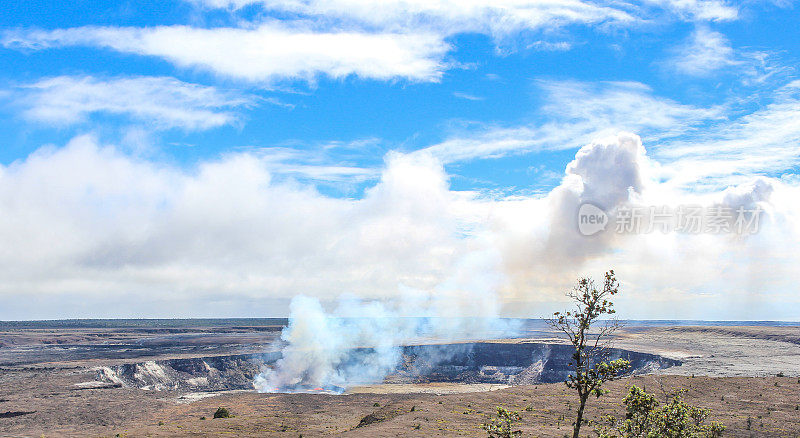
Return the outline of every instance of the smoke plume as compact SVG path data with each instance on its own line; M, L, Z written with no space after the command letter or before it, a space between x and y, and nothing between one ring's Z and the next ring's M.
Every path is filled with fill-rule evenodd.
M327 313L318 299L299 295L291 301L289 325L282 332L279 346L283 356L273 369L266 370L256 377L254 383L259 392L297 392L312 389L339 392L354 385L381 382L386 375L396 370L402 359L402 346L429 341L446 342L473 339L488 339L518 335L518 321L499 318L499 302L495 293L496 280L490 276L474 274L479 266L488 262L485 257L472 256L460 264L457 276L430 292L405 288L397 299L386 301L364 301L356 297L341 297L335 310ZM419 359L428 367L452 356L455 346L444 346Z

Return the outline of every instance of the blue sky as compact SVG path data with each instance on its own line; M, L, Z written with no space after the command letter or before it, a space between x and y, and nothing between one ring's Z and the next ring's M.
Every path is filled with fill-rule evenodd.
M429 224L442 218L411 208L379 220L369 208L346 220L347 213L370 203L402 206L403 199L430 199L429 189L442 190L455 211L439 231L457 239L437 249L403 242L401 251L387 240L373 261L341 260L324 269L350 273L337 285L307 284L308 293L327 301L354 288L367 298L393 296L398 285L434 289L478 243L504 281L496 286L501 314L518 301L531 313L557 302L550 291L627 253L626 263L642 255L625 243L578 243L559 280L536 281L512 272L520 266L549 266L555 256L547 248L556 227L531 218L530 245L541 247L520 265L508 251L514 233L502 227L525 220L517 210L529 208L548 218L557 213L560 193L573 187L564 172L582 177L582 194L599 193L619 181L597 177L590 181L575 154L623 131L639 136L644 153L635 156L630 168L653 185L640 198L662 203L715 202L746 191L752 202L772 202L756 196L756 181L767 181L771 192L790 200L796 194L800 108L798 72L800 8L792 1L653 0L630 2L563 0L531 1L194 0L171 2L11 2L0 17L0 166L9 221L0 235L21 236L58 227L95 243L70 247L51 259L44 248L24 239L28 276L10 280L1 290L29 289L32 301L0 317L93 315L106 301L154 303L154 294L171 296L187 316L266 316L282 314L298 285L277 273L262 274L263 264L255 263L203 293L231 292L219 315L186 304L184 276L228 268L207 260L270 257L310 268L295 275L318 276L317 261L306 252L345 242L357 249L379 221ZM233 214L186 225L204 234L219 233L211 245L189 237L183 242L162 241L164 256L152 260L129 253L159 237L146 233L178 219L157 215L177 211L183 196L201 186L207 168L232 166L231 175L243 175L253 159L253 180L225 180L211 188L263 196L305 197L296 214L333 215L345 223L365 223L351 238L316 222L275 232L277 236L295 233L317 242L266 256L266 250L235 251L242 217ZM761 260L754 251L776 250L768 240L748 249L720 249L735 267L743 250L752 273L786 260ZM724 275L712 281L706 271L680 288L686 300L705 300L709 289L729 287ZM739 294L768 294L766 316L788 290L759 278ZM637 308L635 317L747 317L745 308L687 315ZM276 200L245 220L292 222ZM640 278L650 265L630 267L640 293L671 288ZM34 312L30 309L55 296L64 302L90 304ZM771 219L795 234L794 213L777 211ZM104 251L117 261L105 267L86 262ZM44 265L59 273L48 282L34 279ZM412 185L418 171L429 176L433 188ZM252 199L232 195L234 211L252 205ZM418 257L437 267L421 269L402 257ZM393 265L381 279L366 275L383 264ZM264 230L248 237L269 244L275 237ZM521 297L520 286L542 292L536 297ZM394 171L403 173L403 186L392 189ZM614 161L601 175L617 172L626 164ZM175 270L172 276L152 273L154 266ZM116 164L125 163L118 175L104 173ZM276 306L251 310L258 299ZM28 228L13 228L32 219L41 220ZM313 210L329 203L336 213ZM142 315L143 309L111 316ZM23 209L34 197L42 204ZM628 146L602 147L616 153Z

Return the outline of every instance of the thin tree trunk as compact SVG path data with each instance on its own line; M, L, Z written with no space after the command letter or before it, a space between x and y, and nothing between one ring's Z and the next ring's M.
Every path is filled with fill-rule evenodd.
M586 402L587 402L588 397L581 396L580 401L580 405L578 409L577 416L574 428L573 438L579 438L579 434L582 423L582 419Z

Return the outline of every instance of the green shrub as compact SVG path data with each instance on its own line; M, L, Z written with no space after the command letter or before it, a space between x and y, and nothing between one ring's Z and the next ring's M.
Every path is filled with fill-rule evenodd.
M626 360L622 359L606 362L608 341L612 334L620 327L620 323L615 319L608 320L600 327L596 334L590 335L590 331L603 317L615 314L614 304L609 300L619 292L619 284L612 269L605 273L603 286L599 288L591 278L581 278L573 289L566 294L574 303L574 310L563 312L555 312L547 322L550 327L565 334L574 350L570 364L572 371L565 382L567 387L576 391L579 401L573 426L573 438L579 438L582 425L585 421L584 412L587 402L592 395L598 398L608 392L602 387L605 382L614 380L627 370L631 364Z
M601 438L626 438L641 437L654 438L658 437L673 438L714 438L721 437L725 428L722 424L715 422L705 424L706 419L711 411L691 406L684 402L679 392L671 396L666 404L660 405L654 396L633 385L623 402L626 408L625 420L619 420L612 416L606 418L606 424L595 430Z
M513 426L513 423L521 419L520 414L501 407L497 407L497 417L490 420L490 422L483 424L483 429L487 431L490 438L509 438L521 436L522 432L521 430L512 430Z
M228 409L227 409L223 407L219 407L215 413L214 412L213 418L231 418L232 416Z

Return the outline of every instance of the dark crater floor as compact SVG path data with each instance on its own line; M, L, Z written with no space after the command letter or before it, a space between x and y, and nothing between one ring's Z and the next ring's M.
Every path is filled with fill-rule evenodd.
M403 346L401 362L396 371L385 378L384 383L423 383L434 382L487 383L513 385L559 382L565 380L569 372L568 364L571 357L571 347L567 345L525 342L476 342L467 343ZM246 354L158 360L97 367L97 384L113 384L152 390L175 390L212 391L242 389L253 389L253 379L260 372L273 366L281 357L279 352L258 354ZM609 349L607 359L625 358L631 362L630 374L641 374L668 367L682 365L679 361L655 355L618 349ZM354 362L372 351L368 349L354 349L349 359Z

